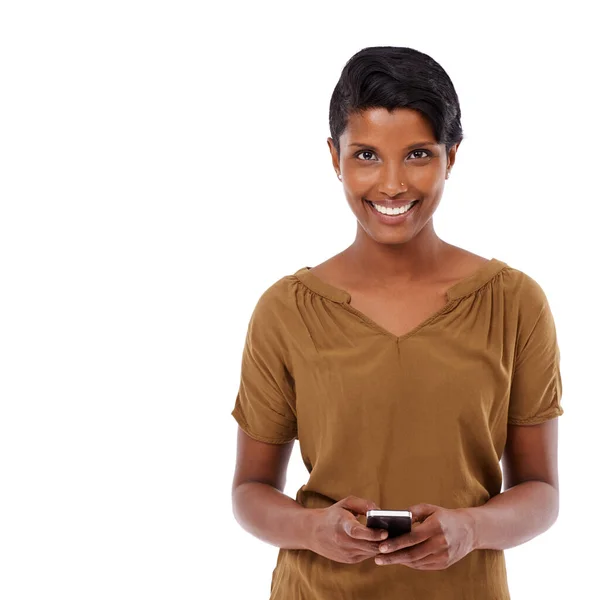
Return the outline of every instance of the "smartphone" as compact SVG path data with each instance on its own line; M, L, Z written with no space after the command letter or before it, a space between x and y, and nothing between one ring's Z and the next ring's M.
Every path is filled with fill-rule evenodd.
M412 515L411 511L403 510L368 510L366 514L366 527L386 529L388 532L388 539L392 538L411 531L412 519Z

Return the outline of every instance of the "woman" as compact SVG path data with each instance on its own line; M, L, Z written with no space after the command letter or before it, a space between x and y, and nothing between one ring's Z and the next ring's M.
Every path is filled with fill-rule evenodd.
M556 331L547 298L535 279L497 259L489 260L439 239L432 220L462 139L460 104L449 76L434 59L411 48L373 47L360 50L345 66L331 98L329 147L334 167L357 222L356 239L348 248L317 266L303 268L274 282L260 297L250 320L242 359L240 388L232 414L239 424L237 464L233 485L234 516L247 531L281 549L272 578L271 599L310 600L385 598L485 600L509 599L503 549L521 544L548 529L558 514L557 427L562 389ZM413 511L413 531L384 541L385 531L366 527L365 512L373 508ZM299 440L302 458L310 475L293 500L283 493L287 465L295 438Z

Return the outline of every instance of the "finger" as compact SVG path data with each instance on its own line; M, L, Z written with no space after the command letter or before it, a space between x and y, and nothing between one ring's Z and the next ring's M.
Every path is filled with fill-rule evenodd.
M379 541L387 538L388 534L386 530L377 528L372 528L364 526L357 520L353 518L349 518L344 521L343 527L345 532L351 537L355 539L359 539L371 541Z
M431 537L431 535L425 526L421 525L410 532L399 535L389 540L386 540L380 544L379 551L384 554L387 554L410 547L423 542Z
M426 561L430 561L434 558L436 551L435 545L430 541L418 545L408 549L400 550L394 552L377 555L377 564L404 564L408 566L412 566Z
M407 510L409 510L412 514L412 521L422 521L432 514L441 507L434 505L426 503L420 503L413 505L409 506Z
M365 514L369 510L377 509L378 507L374 502L355 496L349 496L345 498L337 503L343 508L345 508L355 513L360 514Z

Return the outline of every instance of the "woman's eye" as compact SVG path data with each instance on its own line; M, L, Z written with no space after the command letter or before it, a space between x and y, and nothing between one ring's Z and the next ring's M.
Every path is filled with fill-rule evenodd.
M370 151L362 151L356 154L357 158L360 154L362 154L374 155L374 153ZM370 159L366 159L367 161Z
M419 153L423 155L423 156L416 158L425 158L431 155L430 154L428 151L424 150L414 150L411 154Z
M417 159L426 158L432 155L431 154L431 153L426 150L413 150L409 156L415 154L419 154L421 155L416 157ZM375 156L374 152L370 151L366 150L368 151L361 151L356 154L357 159L361 154ZM367 158L366 159L362 159L362 160L371 161L371 159Z

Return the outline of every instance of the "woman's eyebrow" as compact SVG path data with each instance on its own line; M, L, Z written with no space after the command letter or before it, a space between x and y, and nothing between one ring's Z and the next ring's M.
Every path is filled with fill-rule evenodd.
M424 141L422 142L418 142L410 145L405 148L406 150L410 150L419 147L429 145L438 145L434 142L428 141ZM366 146L374 149L377 150L377 148L373 145L359 142L348 144L351 146Z

